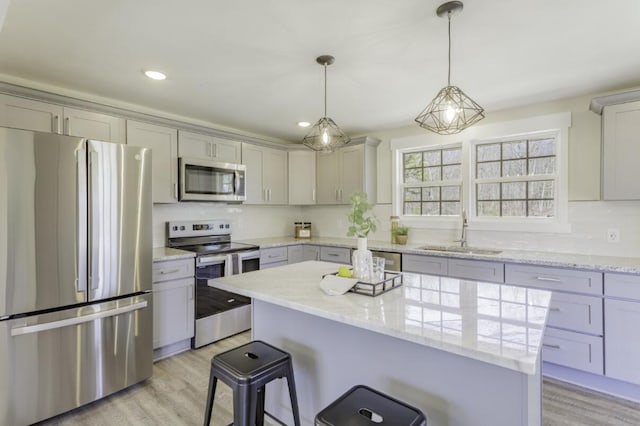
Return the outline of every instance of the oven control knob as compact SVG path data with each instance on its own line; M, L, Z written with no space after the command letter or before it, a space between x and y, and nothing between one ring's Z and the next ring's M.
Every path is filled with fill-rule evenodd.
M226 224L225 227L227 229L229 229L230 225L228 224Z
M175 224L172 228L173 231L177 231L178 230L178 226L175 226Z
M219 225L219 228L222 229L224 228L224 225L220 224L222 225Z
M185 230L185 226L180 226L180 230L183 231Z

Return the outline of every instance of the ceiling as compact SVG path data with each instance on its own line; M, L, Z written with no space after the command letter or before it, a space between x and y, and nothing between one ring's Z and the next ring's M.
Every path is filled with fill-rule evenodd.
M0 39L0 79L11 82L19 78L66 90L87 93L287 141L300 141L307 131L296 126L296 121L317 121L323 113L323 70L314 60L321 54L332 54L337 60L328 69L328 114L350 135L412 125L415 117L447 82L447 21L434 14L440 0L188 0L11 0ZM466 0L463 12L452 19L452 81L488 111L561 98L640 85L640 0ZM143 77L142 68L155 68L165 71L169 78L161 83Z

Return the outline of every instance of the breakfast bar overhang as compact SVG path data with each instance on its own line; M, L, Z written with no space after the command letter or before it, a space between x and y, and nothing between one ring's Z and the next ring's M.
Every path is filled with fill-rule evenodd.
M365 384L421 409L427 417L429 426L474 425L485 424L510 426L541 424L541 346L551 292L507 285L417 274L403 274L403 286L375 297L352 293L331 297L320 290L319 283L324 275L336 272L340 264L310 261L290 265L210 280L208 284L252 298L252 338L266 341L292 354L302 424L312 425L316 414L354 385ZM267 385L265 411L285 424L293 424L285 382L279 381Z

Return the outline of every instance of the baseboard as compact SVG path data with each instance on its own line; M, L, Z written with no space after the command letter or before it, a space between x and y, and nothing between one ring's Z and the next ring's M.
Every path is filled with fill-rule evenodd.
M163 359L173 356L179 353L184 352L191 349L191 339L186 339L181 341L155 349L154 348L153 355L153 361L156 362Z

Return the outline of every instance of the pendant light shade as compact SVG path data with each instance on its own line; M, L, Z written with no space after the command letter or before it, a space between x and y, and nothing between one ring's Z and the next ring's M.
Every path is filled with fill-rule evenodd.
M441 17L448 16L448 77L447 86L442 89L425 109L414 120L422 127L436 133L446 135L458 133L484 118L484 109L469 97L459 88L450 84L451 64L451 16L462 10L463 4L459 1L451 1L441 5L437 10L437 15Z
M303 140L304 145L316 151L331 152L340 147L345 145L350 142L350 138L345 134L331 118L327 117L327 89L326 78L327 66L332 64L336 58L329 55L325 55L317 57L316 62L324 66L324 116L320 118Z

